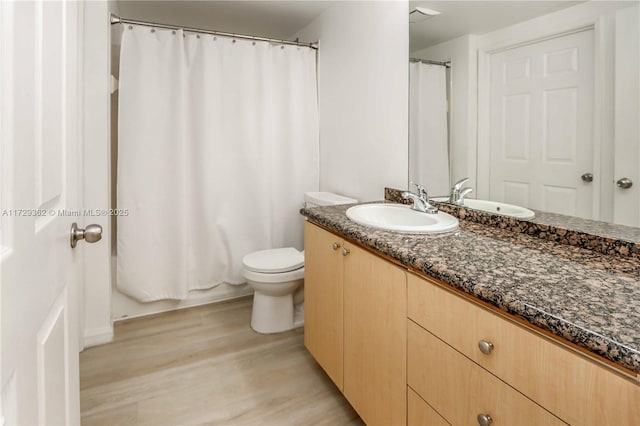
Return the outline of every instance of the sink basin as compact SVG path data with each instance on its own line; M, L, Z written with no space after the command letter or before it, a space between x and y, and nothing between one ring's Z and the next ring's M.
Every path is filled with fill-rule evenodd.
M485 200L469 199L465 199L462 206L469 208L482 211L509 216L520 219L532 219L536 216L534 212L526 208L510 204ZM444 202L448 202L448 198L444 197L440 198L434 198L433 201Z
M430 234L448 232L458 228L458 219L444 212L439 212L436 214L425 213L412 210L409 206L400 204L363 204L349 208L346 213L348 218L361 225L382 229L410 233L417 233Z

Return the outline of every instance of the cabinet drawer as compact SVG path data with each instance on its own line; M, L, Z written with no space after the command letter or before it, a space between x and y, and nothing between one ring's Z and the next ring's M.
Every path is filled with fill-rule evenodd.
M640 424L640 386L600 365L520 326L435 284L414 275L408 275L408 316L418 324L558 416L565 421L574 424ZM478 344L482 340L492 343L493 347L489 354L482 353Z
M407 387L407 397L408 401L407 414L407 426L447 426L450 424L444 419L432 408L414 391L411 388Z
M495 426L504 425L542 425L563 424L560 420L440 340L411 321L408 321L408 385L414 390L451 424L478 424L478 415L487 415L491 417Z

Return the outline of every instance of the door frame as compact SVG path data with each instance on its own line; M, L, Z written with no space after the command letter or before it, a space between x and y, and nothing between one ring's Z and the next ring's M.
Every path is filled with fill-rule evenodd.
M82 113L83 125L82 141L83 149L83 201L85 209L108 211L112 208L111 201L111 121L110 113L111 105L111 25L108 17L114 6L111 1L84 2L83 25L83 50L82 65L83 109ZM101 244L97 244L84 254L83 265L83 290L80 302L82 315L80 332L81 336L81 349L110 342L113 338L113 325L111 314L112 273L111 264L112 243L111 238L111 217L107 215L85 217L86 223L95 223L102 226L103 231Z
M482 37L478 44L478 90L477 127L477 151L470 154L470 173L475 172L477 185L476 192L479 199L487 199L489 194L490 176L490 125L491 55L511 49L592 29L594 33L594 82L593 159L594 189L592 209L592 219L611 221L613 214L613 191L610 184L613 178L614 120L613 74L615 70L614 57L615 15L610 13L619 7L602 8L586 6L579 13L575 13L575 8L569 8L555 14L553 19L543 16L524 23L493 32ZM540 19L546 19L544 25L540 25Z

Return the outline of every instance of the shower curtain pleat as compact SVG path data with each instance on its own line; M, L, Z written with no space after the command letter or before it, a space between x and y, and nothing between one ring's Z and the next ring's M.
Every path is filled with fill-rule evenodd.
M447 195L449 191L449 163L447 117L446 80L446 67L437 65L414 62L410 64L410 80L409 159L409 176L411 181L424 185L428 190L430 196Z
M191 290L211 288L223 282L238 284L243 282L241 259L248 252L276 247L292 246L302 248L302 217L298 214L304 192L318 190L318 119L315 68L315 53L312 49L243 40L156 30L134 26L123 33L120 64L118 183L118 207L129 209L129 216L118 217L118 252L117 285L119 290L143 302L165 299L184 299Z

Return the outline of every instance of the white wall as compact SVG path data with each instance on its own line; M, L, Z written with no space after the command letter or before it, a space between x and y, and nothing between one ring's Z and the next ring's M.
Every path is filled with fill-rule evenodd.
M365 201L383 199L383 187L407 188L408 173L408 1L345 1L338 2L295 35L305 41L320 41L318 61L320 127L320 190L339 193Z
M84 90L84 128L83 132L84 162L84 209L109 209L110 168L109 141L109 108L109 68L110 25L108 21L108 15L115 2L97 1L84 3L84 62L83 66ZM111 341L113 334L111 315L111 287L110 246L111 236L110 219L107 215L99 217L84 217L83 226L95 222L103 227L102 241L84 247L84 286L83 290L84 306L83 328L84 346L90 346Z

